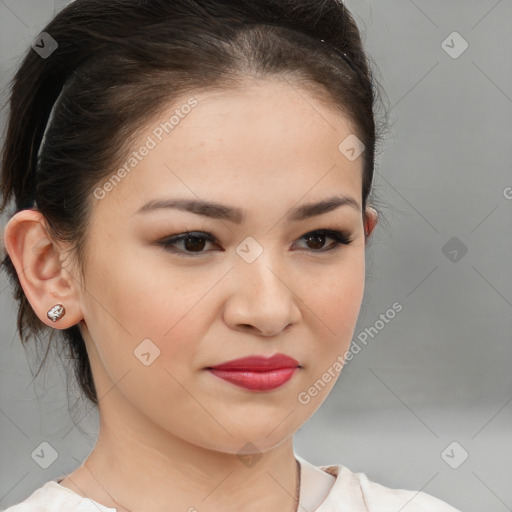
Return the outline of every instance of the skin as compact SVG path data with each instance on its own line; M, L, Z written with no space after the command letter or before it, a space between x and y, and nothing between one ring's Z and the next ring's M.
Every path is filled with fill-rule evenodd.
M52 328L63 329L79 323L85 340L99 397L100 427L98 441L86 461L61 484L106 506L116 507L109 494L131 511L214 511L295 510L296 470L292 437L328 396L340 372L307 405L298 402L298 395L311 387L350 345L363 297L365 278L365 229L369 236L378 221L375 209L361 210L363 156L350 162L337 147L353 130L348 119L285 80L267 79L250 82L239 91L195 93L200 104L104 198L94 203L82 282L68 248L48 236L44 219L36 210L23 210L12 217L5 229L5 243L30 303L41 320ZM220 379L204 369L236 357L284 353L297 359L301 366L289 382L270 392L251 392ZM213 201L247 210L241 225L172 209L136 214L148 200L178 197ZM339 193L358 201L359 210L346 205L315 217L297 222L286 221L286 213L296 206L329 198ZM187 231L209 232L219 241L194 248L179 242L172 253L156 242ZM322 253L335 242L327 236L323 245L310 242L303 235L318 229L348 230L353 242ZM141 341L150 338L161 354L147 367L133 354ZM250 235L264 250L252 264L240 257L235 250ZM262 457L249 467L241 462L239 452L250 441ZM133 149L140 147L157 124L169 118L177 105L172 105L143 133ZM54 324L45 313L57 302L65 305L66 315Z

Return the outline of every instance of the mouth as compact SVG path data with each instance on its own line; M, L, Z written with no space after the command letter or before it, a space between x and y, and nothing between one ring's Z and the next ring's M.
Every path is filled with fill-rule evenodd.
M241 358L225 362L218 365L206 368L211 373L215 376L237 386L253 391L269 391L281 387L293 377L301 367L297 360L283 354L276 354L272 357L258 356L253 356Z

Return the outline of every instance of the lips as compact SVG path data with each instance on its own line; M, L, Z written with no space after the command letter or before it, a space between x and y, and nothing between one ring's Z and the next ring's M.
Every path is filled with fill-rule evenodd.
M270 357L258 356L252 356L233 360L208 368L213 369L239 371L252 371L257 372L281 369L282 368L294 368L299 366L298 361L290 357L283 354L276 354Z
M300 367L298 361L290 357L283 354L276 354L271 357L257 356L246 357L233 360L211 367L207 368L213 375L238 386L254 391L266 391L278 388L291 379Z

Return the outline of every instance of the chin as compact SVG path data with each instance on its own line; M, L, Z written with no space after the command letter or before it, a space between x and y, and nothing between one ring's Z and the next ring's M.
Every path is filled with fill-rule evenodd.
M202 438L195 441L190 439L189 442L206 449L218 452L242 456L248 454L256 454L266 452L275 448L288 439L295 432L289 431L284 432L281 428L275 428L279 423L278 421L274 426L275 431L269 435L268 425L251 428L244 427L236 430L226 427L232 436L223 431L224 436L214 435L210 432L208 439Z

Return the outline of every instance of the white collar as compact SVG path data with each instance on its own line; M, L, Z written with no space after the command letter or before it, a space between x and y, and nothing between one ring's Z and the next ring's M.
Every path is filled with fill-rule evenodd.
M319 507L329 494L336 480L333 475L315 466L296 454L295 457L299 462L301 466L301 482L298 512L312 512Z

